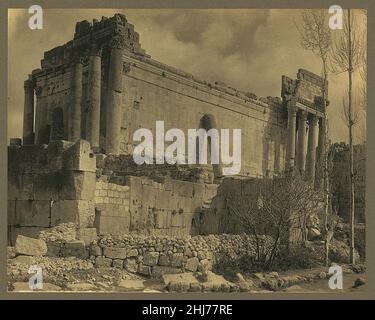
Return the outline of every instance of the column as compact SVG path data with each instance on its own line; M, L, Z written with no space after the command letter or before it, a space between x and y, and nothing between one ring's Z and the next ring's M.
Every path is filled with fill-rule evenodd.
M286 172L290 171L294 169L295 156L296 134L295 136L296 128L296 113L297 109L295 105L290 101L289 103L288 101L288 114L287 135L286 157Z
M317 135L317 130L318 118L317 116L312 114L311 116L310 114L309 125L308 144L306 168L307 174L308 179L313 183L314 183L315 177L316 155Z
M303 175L305 170L306 156L306 140L307 122L306 124L307 118L307 112L303 110L301 110L299 114L298 136L297 157L297 167L301 174L302 175Z
M91 143L91 147L95 148L99 147L100 125L100 120L101 78L101 56L100 51L93 47L89 54L88 82L87 112L86 125L86 139Z
M110 55L108 84L107 99L106 128L106 154L119 154L120 140L122 112L121 108L122 92L122 75L123 63L122 59L123 51L121 47L121 39L114 39L114 42L112 46Z
M81 60L77 60L74 64L72 78L73 76L72 91L72 102L69 109L68 132L68 141L74 141L80 139L81 135L81 112L82 90L82 72L83 68Z
M33 144L34 142L34 89L34 85L32 80L29 79L24 81L24 104L23 127L23 144Z
M317 158L318 156L317 163L317 171L315 183L315 187L318 188L322 188L323 186L324 171L323 171L325 163L324 164L325 152L325 144L326 126L325 119L320 117L319 122L319 132L318 139Z

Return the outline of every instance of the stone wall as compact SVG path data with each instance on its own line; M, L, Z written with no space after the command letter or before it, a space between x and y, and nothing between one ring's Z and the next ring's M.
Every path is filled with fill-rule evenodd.
M130 224L130 215L129 208L130 190L129 186L124 186L108 182L103 179L96 182L95 195L95 207L96 215L95 224L98 234L121 234L129 232Z
M79 227L83 228L92 226L94 219L94 198L96 175L95 159L91 151L90 145L85 141L81 140L75 144L64 141L55 141L48 145L10 146L8 150L8 237L10 244L14 243L15 237L19 234L34 236L41 230L66 222L74 222Z
M245 255L254 256L255 252L253 239L249 236L245 235L229 235L224 234L220 235L198 236L192 237L188 236L184 237L155 236L147 237L136 235L127 235L120 237L101 237L96 244L91 245L89 252L91 259L96 267L114 267L123 268L130 272L138 273L144 275L156 277L166 273L178 273L186 271L194 272L197 271L207 271L212 269L218 256L225 255L230 258L235 259Z
M166 179L164 183L158 183L149 179L145 179L134 177L129 177L130 187L131 185L130 197L131 229L134 230L140 229L144 226L153 230L153 233L161 235L165 234L173 236L194 234L197 233L195 220L200 213L201 209L205 202L210 200L216 192L217 185L209 185L201 183L195 183L170 179Z
M184 76L150 59L136 59L130 56L124 55L124 60L128 67L123 76L123 88L122 123L121 127L122 143L121 149L123 153L131 154L134 146L133 139L133 133L139 128L148 128L155 134L155 121L164 119L165 125L165 131L172 128L178 128L184 131L186 137L188 129L200 128L200 124L204 115L210 115L217 124L210 124L218 129L242 129L242 175L256 177L278 174L284 171L286 132L286 114L283 110L281 102L277 105L267 104L261 101L252 99L233 89L229 92L217 88L207 83L198 82L191 77Z
M133 233L167 235L180 235L199 234L199 220L202 207L209 205L216 192L218 185L205 183L203 179L191 179L197 182L173 179L169 175L139 176L129 176L131 171L121 171L123 167L112 165L103 169L108 174L103 174L102 168L96 166L104 156L100 154L93 154L87 141L81 140L74 144L64 141L56 141L46 145L14 146L9 147L8 219L9 239L12 244L17 234L21 234L34 237L41 230L63 223L74 222L80 228L96 227L98 234L117 234ZM181 175L175 174L176 178L189 179L190 169L181 170Z

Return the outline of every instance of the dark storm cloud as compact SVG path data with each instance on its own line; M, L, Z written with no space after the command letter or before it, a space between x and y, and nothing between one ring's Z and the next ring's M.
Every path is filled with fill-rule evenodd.
M182 14L178 14L178 10L173 11L155 16L152 20L162 28L171 31L178 42L192 43L198 46L202 46L208 41L207 34L216 33L215 40L218 39L221 45L216 48L221 55L226 56L236 53L247 56L252 52L251 48L255 45L254 40L255 34L260 26L265 25L269 16L269 10L257 10L255 14L250 17L248 13L237 10L228 10L211 13L206 10L187 10ZM226 27L224 31L220 26Z

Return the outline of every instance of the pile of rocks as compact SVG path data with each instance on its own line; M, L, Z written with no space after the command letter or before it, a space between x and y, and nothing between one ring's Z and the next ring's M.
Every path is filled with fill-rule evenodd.
M39 233L39 239L41 239L45 241L46 242L67 242L71 241L76 240L77 233L76 232L76 227L75 223L63 223L54 227L44 230Z

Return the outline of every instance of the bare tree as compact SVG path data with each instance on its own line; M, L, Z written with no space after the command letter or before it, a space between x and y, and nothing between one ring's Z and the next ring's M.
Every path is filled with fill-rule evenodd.
M358 27L356 23L355 17L351 9L347 9L344 21L344 27L340 36L336 39L332 53L331 58L333 70L338 73L341 72L347 72L348 76L348 84L347 97L344 101L344 115L349 131L350 175L349 173L350 193L350 262L355 264L355 249L354 245L355 231L355 217L354 168L353 131L354 126L358 121L355 110L357 109L353 106L353 74L356 68L357 68L361 65L363 56L363 40L359 34Z
M291 236L295 230L295 235L301 235L298 237L292 237L298 243L304 244L307 238L306 227L308 218L316 209L319 205L321 199L318 193L311 184L307 182L297 175L254 182L256 184L254 190L257 190L250 199L243 197L241 194L233 193L227 197L227 207L230 213L237 217L246 232L254 237L254 241L256 250L256 261L253 261L264 269L271 269L278 255L281 244L288 245L291 240Z
M321 60L323 78L322 91L322 101L324 110L326 110L327 104L327 84L329 68L329 57L332 45L331 32L328 22L328 18L325 11L321 9L311 9L302 11L302 22L301 26L296 25L300 35L300 41L302 48L310 51ZM318 172L318 177L323 179L324 201L324 225L325 247L325 264L328 265L329 260L328 256L329 248L329 239L330 239L328 227L329 205L329 201L330 189L328 175L328 163L327 156L329 148L327 117L326 111L323 126L324 133L324 148L322 158L317 159L324 165Z

